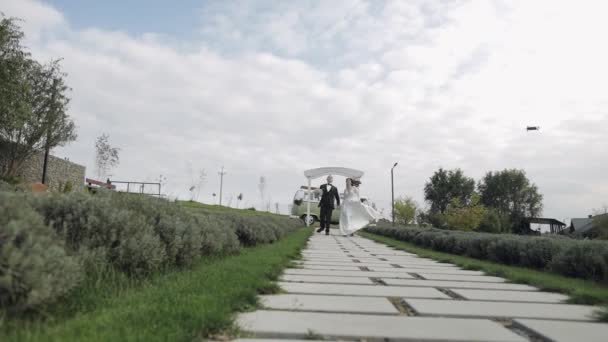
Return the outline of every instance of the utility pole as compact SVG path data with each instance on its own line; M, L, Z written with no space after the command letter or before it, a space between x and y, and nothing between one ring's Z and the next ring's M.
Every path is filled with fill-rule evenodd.
M222 168L220 172L218 173L220 176L220 185L219 200L219 204L221 207L222 203L222 199L223 183L223 176L227 174L226 173L224 170L224 166L222 166Z
M394 227L395 223L395 218L394 199L394 171L393 173L394 168L399 164L396 161L391 169L391 195L392 215L392 224Z

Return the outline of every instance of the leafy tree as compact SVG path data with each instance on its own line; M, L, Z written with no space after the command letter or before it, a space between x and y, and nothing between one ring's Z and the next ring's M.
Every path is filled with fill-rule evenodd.
M14 176L21 166L23 162L39 151L46 148L50 149L63 145L76 139L75 125L66 112L69 101L67 94L69 90L64 80L66 75L62 72L59 60L55 60L43 65L32 59L30 55L21 44L24 34L16 23L16 19L3 17L0 21L0 141L3 142L2 165L0 172L3 176Z
M395 221L400 224L408 225L414 223L416 218L416 214L418 210L418 206L416 202L410 197L401 198L396 200L394 205L395 209Z
M197 202L200 195L200 192L202 188L206 182L207 178L207 174L205 169L200 169L199 173L198 182L197 187L196 185L197 191L196 198Z
M486 210L484 206L479 203L479 195L475 194L474 193L469 204L463 204L459 198L453 198L445 214L445 220L448 228L460 230L469 230L469 231L478 229L484 217Z
M466 177L460 169L446 170L439 168L425 185L424 191L425 195L425 200L430 204L429 215L444 214L453 198L457 198L463 205L468 205L475 190L475 182L472 178Z
M239 205L243 199L243 195L244 194L240 193L239 194L237 197L237 208L239 208Z
M484 232L496 233L509 232L511 229L511 223L508 216L499 212L499 211L493 208L486 208L483 218L477 230Z
M538 191L537 186L529 181L524 170L510 169L496 172L488 172L478 184L478 190L481 195L481 203L487 207L494 208L500 213L508 216L512 224L511 231L518 233L523 232L523 219L527 217L537 217L541 214L543 206L542 202L543 196Z
M109 135L104 133L96 139L95 147L96 151L96 156L95 158L98 178L102 179L106 177L111 169L118 165L119 161L119 153L120 149L111 146L109 142Z
M593 219L592 237L605 240L608 240L608 206L604 205L603 208L594 211L595 215Z

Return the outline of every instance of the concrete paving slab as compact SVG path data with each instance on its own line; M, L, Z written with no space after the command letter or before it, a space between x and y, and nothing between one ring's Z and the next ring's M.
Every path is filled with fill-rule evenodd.
M251 339L248 338L244 339L238 339L231 341L234 342L285 342L285 340L283 339ZM326 340L314 340L308 339L304 340L296 339L289 339L289 342L309 342L320 341L329 342ZM328 341L331 342L333 341Z
M472 282L448 281L422 280L394 279L388 278L381 278L387 285L400 286L423 286L454 289L482 289L493 290L516 291L535 291L539 289L528 285L507 283L494 283Z
M325 270L295 269L286 269L283 274L296 275L303 275L326 276L351 277L362 277L367 278L371 277L378 278L387 278L410 279L414 277L406 273L377 272L361 271L339 271L333 270L329 271Z
M500 318L526 318L556 320L587 321L591 321L594 312L597 308L590 306L562 304L515 303L503 302L463 301L430 300L426 299L406 299L406 301L418 314L428 316L457 317L482 317L487 318L491 317Z
M316 257L304 256L298 261L303 262L312 262L310 263L319 262L331 262L329 261L338 262L353 262L353 258L345 256L343 257Z
M518 319L514 321L516 325L526 328L543 337L554 342L573 342L578 341L583 342L604 342L608 340L608 324L604 323L570 322L559 321L541 320Z
M404 267L409 266L441 267L448 267L452 268L457 266L450 264L435 263L422 260L411 259L409 260L404 258L399 260L380 260L380 258L364 259L359 258L355 257L349 257L347 254L343 257L327 258L319 257L315 257L317 263L332 264L351 263L354 259L358 260L362 263L370 264L370 266L380 266L394 264L403 265ZM305 255L304 257L310 257Z
M372 285L375 283L367 277L362 276L360 277L352 277L332 276L320 275L322 276L308 275L299 275L288 274L281 276L280 281L296 282L317 283L349 284L361 284ZM361 273L365 273L362 270ZM372 273L371 271L366 273Z
M259 311L239 315L237 323L244 331L252 333L258 337L287 339L292 338L305 338L313 334L321 335L325 339L367 340L416 341L464 341L477 342L481 341L492 342L525 342L524 338L510 331L499 324L488 320L474 319L434 318L395 316L336 314L297 312L265 311Z
M467 299L472 300L495 301L518 302L554 303L564 303L569 297L563 294L537 291L502 291L462 289L453 289L452 291Z
M450 299L450 297L434 288L426 287L402 287L392 286L370 285L327 284L306 283L286 282L279 282L279 286L288 293L295 294L315 294L332 295L355 296L386 297L426 298L443 299Z
M478 282L507 282L504 278L489 276L484 276L462 275L440 274L435 274L418 272L416 273L426 279L431 280L448 280L455 281Z
M304 255L302 260L309 261L322 261L326 262L343 261L351 261L354 259L358 260L362 262L385 262L379 258L366 258L346 256L334 257L326 257L322 256L322 257Z
M390 303L388 299L379 297L339 296L306 295L296 294L281 294L283 295L261 296L261 303L264 308L273 309L299 311L331 312L336 313L353 313L376 314L388 314L396 315L400 312Z
M388 271L392 273L413 273L440 274L452 275L475 276L482 276L485 274L480 271L464 270L456 268L440 268L442 269L434 268L420 267L416 268L412 267L402 268L395 268L393 267L389 269L383 267L384 271ZM370 266L370 270L376 269L378 267Z
M400 261L402 262L385 261L385 263L397 265L404 268L410 267L421 268L425 268L440 269L438 270L445 269L460 269L458 266L449 264L440 264L442 265L436 264L423 263L415 262L406 262ZM380 267L385 267L383 266L377 266Z
M351 266L345 266L325 265L301 265L303 270L304 269L308 269L325 270L332 270L353 271L360 271L361 269L355 265Z
M343 259L345 260L327 261L315 261L303 260L295 263L297 264L310 265L326 265L345 266L349 266L355 264L372 268L397 268L391 265L395 264L394 263L383 261L378 260L377 262L356 262L350 259ZM436 267L432 265L422 264L398 264L403 268L417 268L448 269L452 269L456 268L452 266L448 267L440 266L442 267Z
M344 258L346 259L336 260L324 260L326 261L321 260L317 261L302 260L298 263L310 265L331 265L342 266L346 265L347 266L354 264L354 263L359 264L365 264L369 266L373 266L386 265L390 266L390 263L379 261L377 263L361 262L356 262L351 259L353 258Z
M433 267L418 265L420 266L414 265L398 265L401 267L387 266L367 266L370 270L384 272L388 271L393 272L403 272L407 273L411 272L422 271L430 269L441 271L444 270L448 271L451 270L461 270L456 267Z
M312 252L308 250L305 250L302 254L302 255L306 256L310 256L335 257L339 257L345 255L346 255L350 252L343 251L335 252L322 251L318 251Z
M416 273L433 274L455 275L470 276L484 276L486 273L480 271L466 270L450 268L445 269L417 268L419 269L413 268L398 268L396 272Z

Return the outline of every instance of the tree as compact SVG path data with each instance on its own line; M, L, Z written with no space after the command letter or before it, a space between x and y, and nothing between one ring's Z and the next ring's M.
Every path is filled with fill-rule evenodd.
M508 216L499 212L499 211L494 208L489 208L487 206L482 220L477 230L482 232L497 233L509 232L511 229L511 224L510 220Z
M118 165L119 161L119 153L120 149L113 147L109 144L109 135L104 133L96 139L95 147L96 151L96 155L95 159L98 179L102 179L106 178L109 173L111 169Z
M594 210L594 214L592 226L592 237L605 240L608 240L608 206L604 205L601 209Z
M524 170L510 169L496 172L488 172L478 184L478 190L481 196L481 203L487 207L494 208L500 213L508 216L511 222L511 231L518 233L523 232L523 219L529 217L536 217L540 216L543 206L542 202L543 196L538 191L537 186L529 181Z
M430 204L429 214L444 214L453 198L457 198L463 205L468 205L475 188L475 182L472 178L466 177L460 169L446 170L441 168L436 171L424 187L425 199Z
M477 230L483 220L486 210L484 206L479 203L479 195L475 194L472 196L469 204L463 204L459 198L453 198L444 215L447 226L451 229L462 230Z
M24 36L15 19L2 17L0 21L0 143L4 144L0 172L4 176L14 176L24 162L36 153L44 149L50 150L58 146L62 146L76 139L75 125L66 112L69 101L67 94L69 90L64 80L66 74L62 72L59 60L55 60L43 65L32 59L30 55L20 43Z
M410 197L401 198L396 200L394 205L395 209L395 221L399 224L407 225L415 223L416 215L418 210L418 206L416 202Z
M196 186L197 191L196 196L196 200L197 202L200 195L200 192L202 188L206 182L207 176L206 170L204 169L202 169L199 171L198 182Z

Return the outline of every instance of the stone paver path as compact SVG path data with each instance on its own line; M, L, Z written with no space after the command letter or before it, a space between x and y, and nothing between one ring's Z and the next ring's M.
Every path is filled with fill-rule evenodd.
M239 315L238 323L244 333L250 337L239 341L261 342L268 341L328 340L335 341L430 341L563 342L570 341L583 342L608 341L608 324L593 322L595 307L565 304L567 297L560 294L542 292L532 286L508 283L505 279L485 275L481 272L464 270L456 266L427 259L359 237L324 236L319 234L312 237L303 253L303 258L296 263L297 267L286 270L278 283L285 293L261 297L262 310Z

